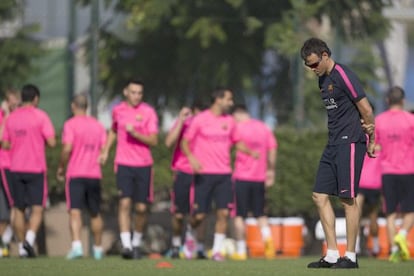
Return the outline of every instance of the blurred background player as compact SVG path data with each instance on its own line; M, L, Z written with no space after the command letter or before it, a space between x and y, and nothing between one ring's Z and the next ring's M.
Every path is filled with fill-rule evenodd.
M371 251L367 253L373 256L377 256L380 250L378 235L378 215L381 205L381 191L382 185L381 180L380 153L380 147L376 146L376 152L377 158L370 158L367 154L365 157L361 173L359 191L357 197L357 203L360 209L361 217L364 217L364 213L368 217L369 227L369 235L372 240L372 246Z
M173 232L172 239L171 258L179 258L180 254L180 249L182 245L182 236L185 216L189 214L194 196L194 181L193 172L188 160L182 151L180 147L183 135L190 124L194 116L206 108L202 104L195 103L191 109L187 107L183 107L180 111L179 115L173 126L166 136L165 143L168 148L174 147L173 158L172 157L171 167L174 172L174 177L173 190L171 200L171 210L173 214L172 219L172 228ZM197 236L196 240L187 237L183 250L184 257L191 259L197 250L197 258L201 259L205 258L204 247L204 242L205 222L197 228Z
M236 216L234 220L236 240L236 252L231 259L240 260L247 260L245 233L245 223L244 219L248 216L248 212L251 211L253 217L257 218L265 248L265 257L272 260L275 256L275 252L273 240L265 211L265 193L266 187L273 185L275 178L275 171L277 151L277 142L275 137L271 130L261 121L251 118L245 105L236 105L233 111L233 115L237 123L236 128L241 141L250 149L258 153L258 158L253 157L240 151L236 151L236 156L233 177L235 185Z
M182 149L189 161L195 175L195 198L193 206L193 214L191 220L191 225L195 230L206 217L210 209L213 198L214 198L216 210L216 221L213 245L211 256L214 261L223 261L224 257L221 252L227 229L227 222L229 214L229 209L233 208L233 194L231 176L232 169L230 152L233 145L247 153L252 154L243 143L239 142L239 138L237 135L235 122L233 117L227 114L233 105L233 94L231 90L227 89L216 89L211 96L211 104L210 108L200 113L193 119L191 124L185 133L181 145Z
M115 106L112 112L112 126L109 132L107 142L103 152L103 161L106 161L111 145L117 140L115 160L116 179L120 197L118 215L122 248L121 256L125 259L140 259L142 254L141 246L144 227L147 219L148 205L153 200L152 187L152 172L153 159L151 153L150 147L158 144L158 118L155 109L143 101L144 89L144 84L139 80L129 80L126 84L123 90L125 101ZM135 221L133 227L133 234L131 240L131 208L136 212Z
M12 215L11 210L13 203L10 184L11 183L10 174L10 160L9 151L2 149L0 144L0 257L9 257L9 245L13 236L13 232L11 224ZM20 103L20 93L18 90L10 89L5 92L5 100L1 103L0 116L0 141L1 143L3 129L5 124L5 120L12 111L17 108Z
M404 90L400 87L396 86L389 89L386 99L389 109L376 117L376 142L380 145L381 149L380 159L382 175L382 189L384 198L388 237L391 248L391 253L388 259L392 262L396 262L409 260L410 254L407 243L407 234L414 224L414 127L414 115L404 110L404 103L405 95ZM403 221L400 229L397 234L395 222L398 213L401 213Z
M88 104L86 95L76 95L72 101L71 106L73 117L66 121L63 128L62 139L63 149L62 147L60 162L57 171L57 178L61 181L65 181L65 169L67 165L65 186L67 207L69 212L69 222L72 239L72 246L70 251L67 256L67 259L75 259L83 256L83 249L81 241L82 220L81 211L85 206L89 211L94 242L92 255L97 261L103 258L102 240L103 222L100 212L101 192L100 180L102 177L100 162L100 157L101 151L106 141L106 132L104 127L94 118L86 115Z
M56 144L54 128L48 115L37 107L40 99L40 93L38 88L33 85L29 84L24 86L21 91L21 95L22 105L16 109L9 115L4 129L2 145L4 149L10 149L10 168L12 183L12 195L14 203L13 209L14 215L13 221L15 234L19 242L19 255L22 257L35 257L34 242L43 217L43 211L46 204L47 194L46 170L47 170L45 151L45 146L54 147ZM24 210L29 207L31 209L28 227L26 232L25 214Z

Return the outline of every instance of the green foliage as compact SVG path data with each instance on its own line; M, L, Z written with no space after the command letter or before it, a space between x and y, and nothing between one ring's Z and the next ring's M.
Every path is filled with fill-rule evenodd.
M30 38L30 34L38 30L36 25L20 27L16 26L16 33L11 35L10 37L1 37L0 40L0 91L3 91L8 88L22 84L20 82L26 79L33 70L32 59L40 56L42 52L38 43ZM22 7L21 1L14 1L9 0L5 1L1 1L0 8L0 24L4 24L12 21L17 13Z
M269 210L272 215L279 216L301 215L314 216L316 211L311 198L314 181L320 157L327 140L327 132L323 131L307 130L299 131L292 129L276 129L276 133L279 146L278 153L275 185L268 190L268 198Z

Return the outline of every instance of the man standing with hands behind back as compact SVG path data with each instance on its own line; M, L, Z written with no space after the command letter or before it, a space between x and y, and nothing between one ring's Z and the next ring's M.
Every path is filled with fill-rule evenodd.
M337 63L331 57L331 52L326 43L318 38L309 38L304 44L301 50L301 56L306 66L312 70L319 78L320 95L327 111L328 121L329 139L321 158L313 191L313 199L317 207L327 243L327 254L318 261L309 264L308 268L359 268L355 251L357 237L359 229L360 212L356 200L358 192L360 175L366 151L370 157L374 157L375 140L374 129L374 118L372 110L361 84L355 74L345 66ZM338 196L345 211L347 248L344 256L340 257L336 242L335 223L335 215L329 199L329 195ZM370 140L366 144L366 133Z

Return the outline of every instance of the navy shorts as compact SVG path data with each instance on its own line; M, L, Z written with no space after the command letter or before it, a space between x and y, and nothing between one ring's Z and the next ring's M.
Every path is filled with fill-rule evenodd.
M234 198L232 186L231 175L229 174L196 174L194 180L195 178L195 198L193 208L195 213L206 213L210 211L211 205L214 198L214 200L216 209L233 209L233 200Z
M101 194L101 190L100 179L86 178L69 178L66 189L66 200L68 209L82 209L87 208L92 216L95 216L100 213Z
M175 172L175 176L173 185L173 189L171 197L172 208L171 209L172 213L187 214L190 212L190 209L194 200L194 177L192 174L188 174L180 171Z
M47 184L44 173L33 173L11 172L12 187L12 195L14 202L14 207L21 209L31 206L38 205L45 207L46 205L47 194L48 194Z
M11 188L10 182L11 184L11 178L10 171L7 169L0 169L0 221L10 221L10 209L13 205L13 201L11 192L10 188Z
M373 189L359 188L359 194L362 194L364 197L364 205L371 206L375 207L380 205L381 197L381 190L379 189Z
M366 143L353 143L351 144L327 145L322 155L317 173L313 192L337 196L341 198L354 198L357 196L359 188L359 183L363 162L366 152Z
M414 212L414 174L404 175L400 175L384 174L382 177L383 190L383 194L385 203L385 213L388 214L394 213L398 211L404 212Z
M120 197L122 198L126 197L131 198L134 203L143 203L147 204L152 202L152 166L140 167L134 167L130 166L118 165L116 176L117 185Z
M254 217L260 217L264 215L265 199L265 187L264 182L258 182L237 180L235 182L236 212L236 215L246 218L250 210Z

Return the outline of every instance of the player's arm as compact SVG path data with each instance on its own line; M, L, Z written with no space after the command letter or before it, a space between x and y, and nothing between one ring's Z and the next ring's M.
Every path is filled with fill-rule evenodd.
M250 149L243 141L238 141L235 145L236 150L237 150L251 156L256 159L259 158L259 153Z
M365 97L355 103L361 116L361 121L362 127L364 131L368 136L369 138L369 142L367 148L367 152L370 157L375 157L375 120L373 112L371 106L366 97Z
M185 121L191 113L191 109L187 107L183 107L180 111L180 112L175 125L168 133L165 139L165 145L169 148L173 146L177 141L181 133Z
M56 175L58 180L60 181L64 181L64 175L65 169L69 159L72 149L72 144L63 144L63 147L61 152L59 164L58 166Z
M267 154L267 166L266 179L265 183L267 187L269 187L273 185L275 180L276 170L277 153L277 149L275 148L271 149L270 149Z
M158 135L155 133L147 135L141 133L135 130L132 124L128 124L127 123L126 128L127 133L137 140L149 146L156 146L158 143Z
M182 151L186 156L194 172L198 172L201 171L202 167L200 163L197 159L193 154L190 148L189 144L189 140L185 138L183 138L181 142L181 149Z
M105 144L101 151L101 153L99 157L101 164L105 164L107 160L109 153L110 150L116 139L116 135L115 131L111 128L108 132L107 139Z
M5 139L4 135L6 131L6 124L5 122L1 124L0 129L0 140L1 148L5 150L9 150L10 148L10 143L7 138Z
M56 146L56 139L53 135L53 137L50 137L46 139L46 144L50 147L52 148Z
M7 150L11 149L10 148L10 142L6 141L2 141L1 143L2 149Z

